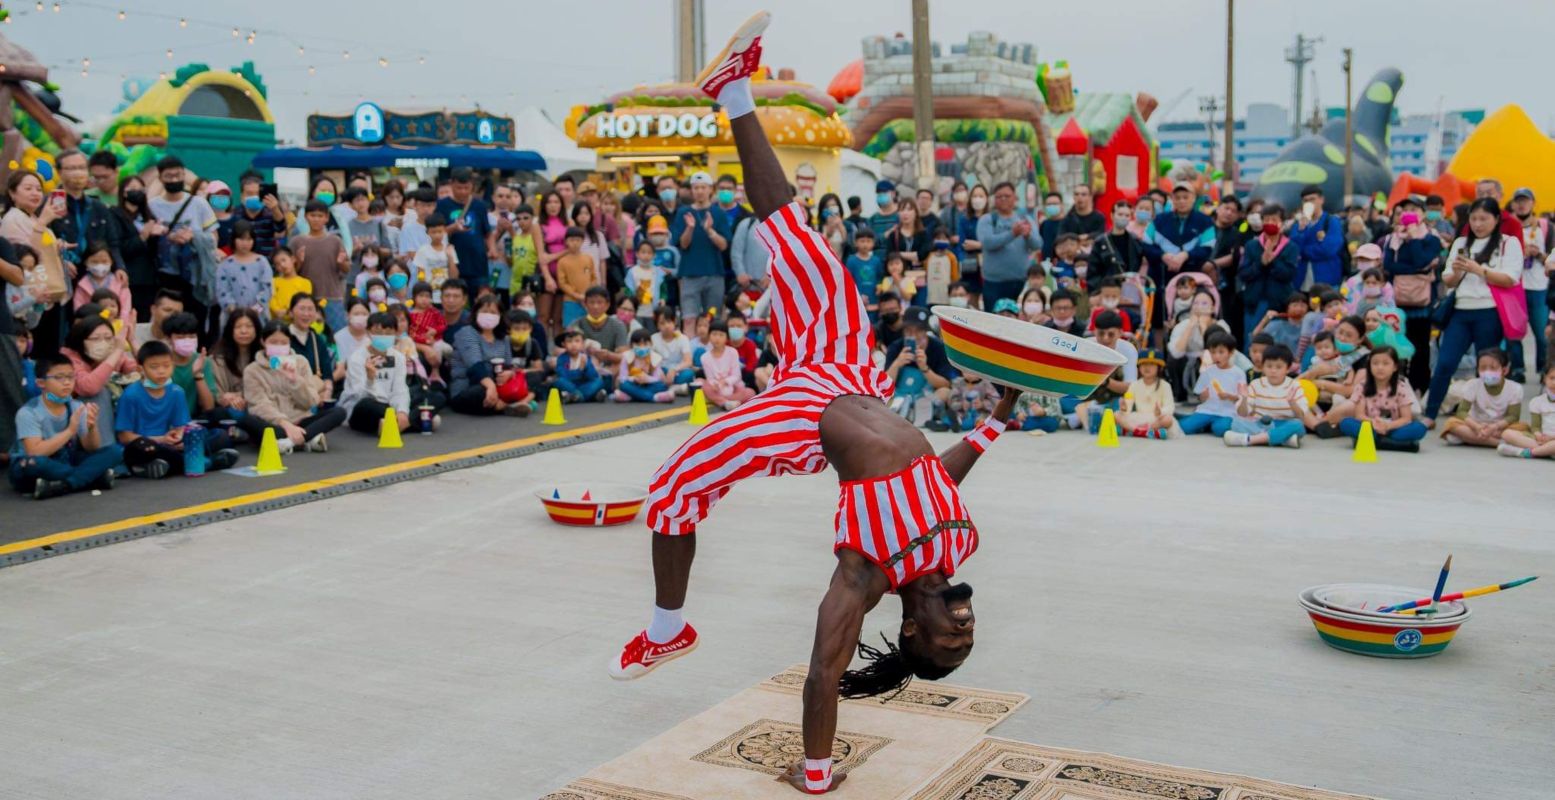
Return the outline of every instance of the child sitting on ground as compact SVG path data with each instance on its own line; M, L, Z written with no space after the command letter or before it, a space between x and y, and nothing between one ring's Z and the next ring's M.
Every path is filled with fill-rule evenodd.
M1530 430L1526 431L1509 428L1502 433L1502 441L1497 450L1504 456L1526 458L1555 458L1555 362L1545 369L1543 377L1543 391L1527 403L1532 425Z
M1170 385L1161 377L1167 364L1157 349L1146 349L1138 358L1138 379L1131 383L1121 402L1117 419L1120 430L1129 435L1144 438L1165 439L1174 435L1181 436L1181 430L1175 418L1175 404Z
M1459 401L1453 414L1443 427L1441 436L1448 444L1496 447L1501 443L1502 434L1509 429L1520 430L1526 428L1520 422L1523 387L1519 384L1508 381L1509 359L1505 351L1498 349L1481 350L1477 359L1478 377L1463 382L1456 387L1454 393Z
M1312 345L1317 335L1325 331L1330 331L1343 315L1344 298L1331 290L1313 294L1317 310L1309 310L1302 319L1300 327L1300 337L1296 351L1297 362L1303 371L1310 367L1313 356Z
M1365 338L1365 323L1362 318L1351 316L1343 318L1333 332L1333 342L1336 358L1331 364L1319 365L1315 363L1303 377L1313 381L1320 391L1320 398L1331 398L1332 405L1324 420L1333 425L1350 415L1349 398L1354 392L1357 378L1355 365L1362 362L1371 354Z
M754 396L755 391L745 385L738 354L729 344L729 326L721 321L711 323L708 334L709 348L702 356L701 365L704 375L704 390L708 402L727 411L733 410Z
M1056 432L1061 428L1063 414L1060 399L1048 395L1029 392L1023 392L1017 400L1013 422L1013 427L1037 435Z
M650 339L650 345L659 356L671 382L673 391L678 395L688 394L688 387L695 378L695 369L690 338L681 333L678 315L673 307L666 305L657 310L654 317L657 330Z
M411 289L413 305L409 315L409 333L419 355L426 364L430 373L436 375L443 360L444 352L449 349L443 341L443 335L447 326L447 321L442 311L433 305L434 290L428 282L418 281Z
M407 358L395 350L398 324L393 315L382 311L372 313L367 320L368 344L355 350L347 359L346 377L339 405L348 413L348 424L353 430L372 435L379 435L389 409L393 409L398 431L405 432L410 426L410 396L407 378Z
M970 431L993 413L1000 391L976 374L964 373L953 379L950 394L946 405L948 418L946 427L952 431Z
M1290 375L1295 354L1283 344L1272 344L1263 354L1263 376L1238 390L1237 418L1223 438L1227 446L1269 445L1299 448L1301 438L1309 425L1316 426L1317 419L1308 406L1306 397L1297 380Z
M1359 437L1364 422L1370 421L1377 449L1404 452L1419 452L1419 441L1427 434L1426 425L1414 419L1415 395L1403 373L1402 362L1391 347L1379 347L1371 353L1351 399L1352 415L1340 421L1339 431L1353 439Z
M603 381L594 365L593 359L585 352L583 334L573 328L562 332L558 339L563 352L556 357L556 373L555 386L560 392L563 403L592 402L603 402L607 396Z
M1211 364L1201 369L1192 391L1201 401L1192 413L1179 422L1185 436L1207 432L1223 437L1231 428L1236 414L1236 404L1241 388L1246 385L1246 373L1232 365L1232 355L1236 349L1235 339L1228 333L1212 328L1206 336L1207 351L1211 359Z
M1267 333L1275 342L1285 346L1294 353L1300 347L1301 325L1310 310L1309 302L1305 294L1298 292L1288 296L1282 309L1270 309L1254 330L1253 335Z
M114 489L114 468L122 461L121 448L112 441L110 432L98 428L100 405L72 400L71 390L76 372L69 358L62 355L48 355L40 358L35 366L46 390L42 395L27 401L15 414L16 438L10 449L9 479L13 487L40 500L90 488ZM11 343L5 340L0 346L10 347Z
M651 334L646 330L639 329L630 335L631 349L621 361L617 379L617 389L612 398L617 402L645 402L668 403L673 401L675 395L668 387L662 359L651 347Z
M153 339L142 345L136 357L145 378L126 389L115 412L115 429L118 442L123 448L125 465L137 476L155 480L184 469L184 433L191 420L189 405L182 388L172 382L175 367L173 350L165 343ZM233 466L239 457L237 451L230 448L228 437L218 429L206 431L205 448L211 470L222 470Z

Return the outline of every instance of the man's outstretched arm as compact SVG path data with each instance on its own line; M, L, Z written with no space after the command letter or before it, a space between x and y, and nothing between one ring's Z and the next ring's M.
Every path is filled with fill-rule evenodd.
M949 475L958 485L962 483L984 450L1003 430L1014 409L1020 390L1005 386L1000 399L989 419L982 423L958 443L940 454L940 459Z
M819 609L811 661L803 692L803 737L806 760L830 762L837 723L840 679L851 661L858 644L864 616L885 591L885 579L879 570L849 551L841 551L830 585ZM798 788L804 788L802 769L785 777ZM834 787L842 778L838 777L829 779Z

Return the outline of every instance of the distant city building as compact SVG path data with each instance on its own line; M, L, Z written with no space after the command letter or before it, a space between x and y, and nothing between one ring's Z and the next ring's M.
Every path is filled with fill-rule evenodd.
M1485 115L1483 108L1442 112L1439 141L1433 145L1432 138L1437 118L1435 114L1414 114L1400 117L1395 113L1391 129L1390 155L1395 173L1408 173L1427 178L1437 177ZM1290 141L1289 110L1276 104L1254 103L1235 121L1234 136L1239 185L1254 184L1263 171ZM1221 166L1224 135L1223 119L1216 119L1213 131L1213 144L1208 120L1163 121L1156 129L1160 158L1177 163L1205 163L1209 158L1213 146L1215 167ZM1325 109L1325 119L1343 119L1344 108Z

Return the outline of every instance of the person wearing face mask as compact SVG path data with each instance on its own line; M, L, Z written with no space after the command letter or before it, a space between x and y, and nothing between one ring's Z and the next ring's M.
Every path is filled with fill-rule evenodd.
M1047 294L1042 288L1030 288L1023 293L1019 307L1019 316L1022 320L1033 324L1042 325L1046 324L1050 318L1047 313Z
M217 246L224 252L230 251L231 245L232 226L239 218L235 213L235 206L230 186L223 181L213 180L206 184L201 194L211 206L217 220Z
M661 358L651 347L651 334L644 329L632 333L630 350L627 357L622 359L617 377L617 389L611 396L614 401L622 403L632 402L672 403L676 394L669 389L666 373Z
M139 366L131 352L126 349L123 333L116 333L107 319L94 315L75 320L60 352L68 359L75 372L73 389L74 397L98 407L99 419L104 421L104 430L112 429L114 404L126 386L140 379Z
M1529 427L1520 421L1524 394L1523 385L1509 379L1510 360L1505 350L1489 349L1480 352L1477 359L1477 377L1459 383L1454 391L1457 401L1456 406L1448 410L1450 415L1442 427L1442 438L1447 444L1492 447L1500 445L1504 433L1510 430L1526 432Z
M253 250L269 260L278 246L284 244L286 236L286 219L285 212L274 190L266 191L263 176L253 171L246 171L239 179L239 195L234 198L235 218L249 223L254 234Z
M291 342L292 333L283 322L272 320L262 328L259 337L264 349L244 370L242 384L248 414L276 431L278 449L284 454L304 449L308 452L328 452L326 433L345 423L347 412L339 406L325 408L331 383L314 372L303 357L294 352Z
M662 209L661 213L665 214L667 218L676 211L679 203L679 183L672 175L660 175L655 182L655 190L654 195L657 199Z
M967 190L965 207L954 205L941 216L948 214L956 217L954 225L946 225L955 235L954 241L961 267L962 278L972 289L974 306L982 306L982 273L981 266L982 246L977 233L979 219L989 209L990 199L987 187L979 184ZM956 198L953 191L953 203Z
M92 302L92 296L105 289L112 292L118 304L124 324L133 328L136 318L128 276L115 265L112 254L105 243L96 242L87 246L82 258L85 273L78 278L72 301L73 307L78 309Z
M1093 266L1094 275L1090 276L1093 280L1104 280L1115 275L1123 275L1140 272L1145 265L1142 243L1130 230L1129 225L1133 218L1133 209L1128 200L1120 199L1113 204L1111 226L1105 235L1099 237L1094 250Z
M886 349L902 339L903 333L903 302L899 295L892 292L880 292L876 298L879 322L874 331L877 348Z
M64 150L54 159L60 178L60 188L65 192L65 208L60 217L51 223L50 229L63 244L60 256L69 264L83 265L85 252L89 244L101 242L108 250L112 264L116 267L122 264L119 249L119 229L111 223L109 209L99 200L89 195L91 177L86 156L78 150Z
M513 380L524 381L523 373L514 361L507 321L503 318L500 303L494 295L485 295L475 305L474 324L461 330L456 337L450 364L450 386L449 407L460 413L486 416L490 415L527 416L532 407L520 397L504 392L503 387Z
M131 293L133 310L141 320L147 317L158 288L157 256L163 227L150 212L144 186L140 179L131 177L119 187L118 204L110 210L110 220L115 227L120 246L120 255Z
M377 311L364 320L368 339L365 345L356 349L349 357L342 355L347 361L346 378L339 405L347 413L349 426L358 432L378 436L389 409L393 409L398 431L405 432L410 426L410 394L408 386L407 357L396 351L397 323L392 314Z
M970 216L970 192L964 181L958 180L952 184L950 196L951 202L939 211L938 218L940 225L949 232L952 245L957 251L958 259L965 253L961 248L962 236L962 222Z
M1430 223L1411 212L1400 214L1400 226L1383 239L1379 251L1382 268L1391 288L1396 304L1405 312L1404 333L1417 352L1429 354L1432 334L1430 308L1438 293L1438 269L1442 255L1442 242L1435 234ZM1409 359L1407 380L1415 387L1425 387L1429 384L1430 370L1429 357Z
M181 160L174 156L166 156L156 164L163 193L148 200L150 211L168 232L161 237L158 262L158 282L161 287L174 289L183 295L189 311L202 321L206 318L205 301L212 299L211 287L207 284L207 276L215 275L217 258L216 241L217 218L214 211L205 199L186 190L187 173Z
M162 327L171 348L174 368L171 377L172 383L180 388L187 403L189 416L193 418L203 418L215 409L216 384L213 366L200 346L199 339L202 327L199 321L192 314L181 312L165 320Z
M1423 218L1428 231L1438 238L1443 248L1449 247L1456 236L1456 230L1453 219L1446 208L1445 201L1440 195L1427 195L1425 203L1426 208Z
M347 376L349 376L349 361L356 352L370 343L371 335L368 330L369 317L377 307L376 303L371 305L363 298L351 298L347 303L347 312L348 326L334 333L334 340L336 347L336 358L339 363L347 364Z
M1067 290L1060 289L1053 292L1048 302L1049 308L1048 318L1044 325L1051 328L1078 336L1085 336L1087 321L1080 319L1077 313L1077 296Z
M895 184L888 180L879 180L876 185L876 196L877 212L869 216L868 223L875 235L877 242L884 241L887 233L897 226L899 222L899 208L897 200L897 190Z
M1262 209L1262 228L1259 235L1246 243L1241 263L1237 272L1238 293L1242 299L1244 331L1253 331L1271 309L1283 308L1285 300L1295 291L1298 278L1300 248L1285 235L1282 228L1283 208L1271 203Z
M142 345L135 357L143 371L142 380L127 387L117 406L114 428L118 442L123 447L125 464L135 476L155 480L184 470L184 430L191 423L190 407L182 388L173 379L176 356L172 348L160 341L151 341ZM238 452L230 448L230 440L220 429L206 430L205 445L210 470L222 470L233 466L238 460Z
M750 211L738 202L737 191L738 183L733 175L725 173L720 175L716 181L714 197L717 207L723 211L729 222L731 228L738 225L740 221L751 215Z
M122 462L122 449L110 439L112 427L102 423L98 405L73 401L70 396L73 379L71 365L63 355L40 358L38 365L43 387L42 394L23 405L15 415L17 438L9 447L9 479L15 490L43 499L90 488L114 489L114 468Z
M1511 211L1521 226L1524 262L1521 284L1530 318L1534 323L1535 357L1532 364L1525 363L1524 347L1521 339L1508 343L1513 379L1522 383L1527 372L1542 373L1547 361L1548 345L1544 329L1548 314L1548 292L1550 276L1546 261L1555 250L1555 228L1546 217L1534 215L1535 195L1531 189L1524 187L1514 191L1510 205Z
M1044 195L1042 205L1035 210L1038 223L1038 231L1043 242L1042 253L1043 260L1052 260L1063 217L1063 198L1059 192L1051 191Z

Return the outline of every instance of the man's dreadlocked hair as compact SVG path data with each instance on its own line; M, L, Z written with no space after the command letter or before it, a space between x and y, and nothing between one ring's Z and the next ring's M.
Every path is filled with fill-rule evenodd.
M839 683L840 697L851 699L870 697L904 689L913 677L929 680L938 680L951 673L955 668L945 668L915 656L907 649L904 638L899 634L898 643L893 645L881 635L886 650L882 651L860 641L858 647L859 656L869 662L864 668L844 672Z

